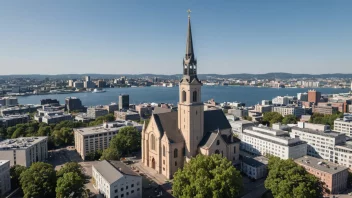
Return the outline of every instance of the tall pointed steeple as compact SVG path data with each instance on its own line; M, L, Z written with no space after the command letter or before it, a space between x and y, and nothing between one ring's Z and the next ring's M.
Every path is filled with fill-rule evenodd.
M193 46L192 32L191 29L190 10L188 10L188 28L187 33L186 50L185 59L184 57L183 64L184 68L183 69L183 78L181 81L181 82L185 80L186 81L190 83L191 82L195 79L199 82L198 78L197 77L197 61L195 57Z

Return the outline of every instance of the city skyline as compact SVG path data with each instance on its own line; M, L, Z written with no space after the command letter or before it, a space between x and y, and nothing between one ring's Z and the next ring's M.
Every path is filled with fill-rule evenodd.
M4 2L0 10L0 23L5 28L0 34L2 42L0 49L0 63L3 67L1 74L61 74L94 73L138 74L149 73L173 75L181 73L182 65L180 61L185 51L183 44L186 39L185 25L187 18L186 10L190 8L192 12L192 32L195 37L194 44L195 53L199 59L198 70L199 74L214 73L218 74L249 73L257 74L273 72L304 73L318 74L325 73L352 73L351 60L348 53L352 49L351 28L346 23L352 19L349 13L352 3L347 1L333 2L312 0L308 2L295 1L285 2L270 1L224 2L220 5L212 2L202 3L196 0L189 3L152 1L154 3L136 2L121 2L107 1L103 3L87 2L82 3L66 1L56 2L42 2L37 4L24 2Z

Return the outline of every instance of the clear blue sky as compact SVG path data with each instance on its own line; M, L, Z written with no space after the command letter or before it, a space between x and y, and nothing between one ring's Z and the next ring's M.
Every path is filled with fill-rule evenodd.
M238 0L220 1L145 0L141 1L129 0L98 0L62 0L58 1L36 0L31 1L11 0L0 2L0 74L52 74L83 73L138 74L142 73L173 74L181 73L185 48L188 7L192 10L192 27L195 51L198 61L199 73L256 73L279 72L304 73L352 73L352 0Z

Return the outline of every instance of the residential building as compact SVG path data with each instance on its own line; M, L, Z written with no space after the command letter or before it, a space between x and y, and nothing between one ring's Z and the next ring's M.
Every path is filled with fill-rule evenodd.
M242 134L241 145L241 150L257 155L261 155L265 156L267 154L273 155L278 157L282 159L295 159L306 155L307 149L307 142L301 141L298 137L292 138L290 137L288 132L280 130L276 130L263 126L258 127L252 127L244 130Z
M0 99L0 106L13 106L18 105L18 99L15 97L3 97L1 98Z
M107 115L109 113L107 109L94 107L91 107L87 108L87 117L94 119L98 118L98 117Z
M85 109L82 104L81 100L79 98L73 97L67 97L65 100L65 105L66 109L68 112L75 111L81 111Z
M239 139L233 137L231 126L225 116L222 110L214 110L204 111L204 104L201 99L202 83L198 78L197 73L197 63L194 51L192 39L190 17L189 15L188 20L188 30L186 47L186 51L182 66L183 76L179 83L178 112L173 111L157 114L153 113L147 126L143 127L142 134L142 164L153 169L158 173L163 175L170 179L179 168L183 168L184 162L188 162L198 154L206 155L219 154L231 161L234 164L239 164Z
M96 85L98 88L102 88L106 87L106 82L103 80L98 80L97 82L96 80Z
M242 133L244 129L254 126L254 122L246 120L240 120L236 121L231 121L229 122L231 126L232 130L233 133L237 135L239 139L241 139Z
M319 92L315 90L309 90L308 93L308 102L311 102L315 104L318 104L320 100L321 96L321 92Z
M141 176L132 170L121 161L109 161L103 160L92 166L93 187L101 193L104 197L109 198L122 198L126 197L131 198L142 198L142 176Z
M8 160L0 160L0 196L2 197L8 192L11 190L11 186L10 169L10 161Z
M129 109L129 95L125 94L121 95L119 95L119 100L118 102L119 106L118 104L119 110L127 109L125 110Z
M313 109L313 113L317 113L321 114L330 115L334 114L338 112L338 108L337 107L327 106L314 106Z
M91 81L91 77L89 76L85 76L84 80L85 78L85 81Z
M142 125L135 123L125 121L117 120L119 121L105 123L99 126L86 127L82 128L78 128L74 129L74 133L75 147L76 150L83 160L84 160L87 154L91 152L96 152L94 151L106 149L109 145L110 140L117 134L119 130L127 126L132 126L141 131L142 129Z
M343 118L339 118L334 121L334 131L341 133L347 134L345 135L351 137L352 137L352 116L346 116Z
M307 155L328 160L332 162L335 162L334 146L338 144L343 144L346 140L345 134L338 133L330 130L330 127L327 125L315 124L309 123L299 122L297 127L292 127L291 132L291 137L299 137L303 141L307 142L308 146L307 147Z
M280 113L284 118L287 115L293 115L299 118L303 115L305 114L305 109L301 108L302 107L290 106L276 106L272 107L272 109L273 112L277 112Z
M232 114L237 117L241 117L248 116L248 110L246 109L240 108L237 108L233 109L228 109L228 114Z
M297 98L298 100L308 102L308 93L304 92L306 93L299 93L297 94Z
M273 99L272 100L272 104L279 105L288 105L290 101L290 98L287 96L278 96Z
M319 179L320 181L324 183L324 189L325 187L328 191L325 192L325 194L339 194L345 191L347 187L348 172L348 168L328 161L316 158L309 156L305 156L295 160L295 162L306 169L308 173L312 174L313 175Z
M75 80L68 80L68 85L69 87L73 87L74 85Z
M136 106L135 109L139 114L141 117L150 116L152 114L153 108L151 105L147 104L140 104Z
M1 117L0 118L0 127L5 127L5 128L13 126L16 126L17 124L28 123L30 119L29 115L28 114L25 114L21 115L12 115Z
M84 88L89 89L95 88L96 84L94 82L90 81L85 81L84 84Z
M37 109L41 107L42 106L29 105L25 105L27 106L19 106L4 108L0 109L0 114L1 116L5 116L19 114L24 114L31 113L37 111Z
M127 120L135 121L139 121L140 120L140 116L139 113L132 111L126 110L128 111L115 111L114 114L116 119Z
M84 88L84 83L80 81L76 81L73 83L73 87L77 89L81 89Z
M241 161L241 172L242 172L248 176L249 178L256 179L256 180L259 179L266 177L266 176L268 172L267 168L268 160L266 157L262 156L258 156L253 158L244 156Z
M48 137L44 136L37 137L24 137L13 139L8 139L0 142L0 159L5 160L10 160L10 166L17 165L21 165L27 167L29 167L32 163L40 161L44 161L48 156L48 149L47 145Z
M42 109L38 109L37 111L38 113L34 116L34 120L38 121L39 122L43 122L47 124L54 124L58 123L62 121L71 120L73 120L73 117L69 114L63 113L65 112L61 110L57 110L57 108L53 108L49 106L43 106Z
M255 108L254 110L261 113L271 112L272 110L272 106L270 105L263 105L258 104L254 106L256 107Z
M102 108L106 108L104 109L108 110L109 113L113 113L118 110L118 104L114 103L110 103L112 104L106 105Z
M270 100L262 100L261 105L272 105L272 101Z

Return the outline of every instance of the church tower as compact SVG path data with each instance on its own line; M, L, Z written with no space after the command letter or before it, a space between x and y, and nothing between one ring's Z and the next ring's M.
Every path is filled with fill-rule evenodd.
M185 142L185 156L187 160L197 155L197 152L199 143L203 137L204 125L204 106L201 100L201 88L202 84L197 76L197 61L195 57L193 46L192 37L190 15L190 10L188 10L188 29L186 47L186 52L185 56L183 60L183 76L180 82L179 87L178 119L178 128L181 132L184 138Z

